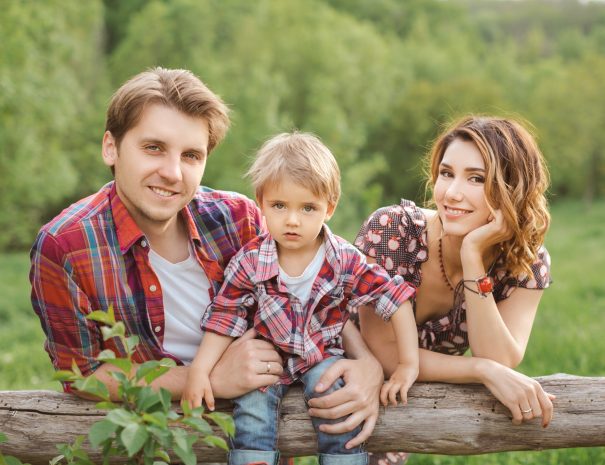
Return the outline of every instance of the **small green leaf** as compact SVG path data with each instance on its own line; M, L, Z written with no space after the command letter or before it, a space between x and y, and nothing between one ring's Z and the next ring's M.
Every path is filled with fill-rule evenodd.
M65 458L65 456L63 455L60 455L56 456L49 461L49 465L55 465Z
M212 429L209 425L205 420L198 418L190 417L182 420L182 423L205 435L212 433Z
M0 443L5 442L9 441L8 440L7 436L5 434L0 432Z
M94 423L89 431L89 441L94 448L97 448L102 443L113 435L118 428L118 425L108 420L104 420Z
M71 366L73 374L74 374L79 377L83 377L83 375L79 367L74 359L72 359L72 364Z
M231 416L221 412L215 412L204 415L210 419L219 426L224 433L229 436L233 436L235 432L235 428L233 419Z
M146 423L157 425L164 428L168 426L166 415L162 412L155 412L151 413L145 413L141 416Z
M112 410L120 407L120 405L110 401L101 401L96 404L95 407L100 410Z
M170 458L168 454L167 454L165 450L159 448L155 450L154 458L155 457L157 457L163 460L164 462L169 463L170 463Z
M137 396L137 409L140 411L151 411L154 406L161 403L160 395L155 391L148 386L142 388Z
M167 448L172 447L172 436L171 431L167 428L162 428L155 426L151 425L147 427L148 432L153 435L153 436L159 443L162 447Z
M160 366L160 362L156 360L150 360L152 361L147 361L139 365L136 371L135 377L137 381L143 379L147 374L155 369Z
M154 380L158 378L164 374L169 371L170 368L166 367L160 367L155 370L147 374L144 379L147 384L151 384Z
M216 436L207 436L203 438L203 440L207 445L214 447L219 447L225 450L229 450L227 444L224 439L221 438Z
M103 339L106 341L115 337L125 337L125 327L122 322L118 322L112 327L105 326L101 327L101 331L103 335Z
M2 456L0 453L0 462L5 461L6 465L24 465L19 459L13 456L7 455L9 456Z
M120 439L126 448L128 453L128 456L131 457L141 449L148 438L148 433L145 427L139 424L130 424L124 428L120 435Z
M164 407L165 411L167 411L171 408L172 404L172 396L171 392L164 388L160 388L160 389L159 393L161 402Z
M204 414L205 410L205 408L202 404L201 406L197 407L191 411L191 415L192 417L201 418L202 414Z
M116 371L112 371L111 370L110 375L111 376L118 381L121 385L127 384L130 382L129 381L127 377L123 372Z
M118 368L122 371L127 375L129 374L132 368L132 363L129 359L125 358L113 358L115 359L110 359L106 360L106 363L110 364Z
M139 417L135 414L126 410L123 408L120 408L109 411L107 415L107 419L113 423L122 427L126 427L132 424L138 424Z
M109 392L106 385L99 380L93 376L89 376L89 377L75 381L74 386L77 390L89 393L102 399L108 401L109 399Z
M185 416L191 416L192 409L191 408L189 400L185 400L181 402L181 407Z
M52 379L55 380L62 382L72 382L80 378L72 372L71 371L63 370L59 370L54 373Z
M161 461L155 461L154 460L153 465L169 465L169 462Z
M126 339L126 344L129 355L133 353L136 346L138 345L139 341L139 337L136 335L132 335L127 338Z
M99 310L89 313L86 317L87 319L98 322L102 323L110 327L115 324L115 319L113 314L111 313Z
M110 349L106 349L99 353L99 355L95 358L99 361L104 361L111 360L116 358L115 352Z

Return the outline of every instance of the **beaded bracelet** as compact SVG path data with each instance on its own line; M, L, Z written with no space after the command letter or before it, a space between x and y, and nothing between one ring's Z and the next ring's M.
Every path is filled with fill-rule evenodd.
M482 298L486 298L488 294L492 293L493 289L493 280L489 275L485 275L481 277L474 280L463 280L463 286L468 290L478 295ZM476 290L466 284L469 283L474 283L476 287Z

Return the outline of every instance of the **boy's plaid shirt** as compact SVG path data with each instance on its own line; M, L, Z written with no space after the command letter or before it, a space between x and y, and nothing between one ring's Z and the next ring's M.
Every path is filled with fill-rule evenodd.
M85 376L95 370L101 364L94 359L103 349L113 349L119 357L125 355L124 348L117 345L115 340L103 341L99 324L84 318L92 311L113 308L117 319L125 323L127 335L139 335L140 342L134 355L134 361L139 362L170 356L163 352L164 316L162 289L148 259L149 246L143 233L136 224L117 194L114 183L110 182L95 194L69 207L41 229L31 251L31 263L32 303L47 337L45 347L56 369L70 369L73 359ZM181 212L187 226L192 247L212 286L210 290L212 298L222 284L224 267L241 247L262 232L260 213L254 202L239 194L212 190L200 187L192 201Z
M250 321L259 334L277 346L284 356L284 373L278 382L282 384L291 384L304 372L325 358L343 353L340 335L351 311L360 306L375 303L375 311L386 321L407 300L414 296L415 288L398 276L391 278L381 266L367 263L364 256L352 245L343 239L331 233L328 227L324 225L323 230L326 258L315 280L308 303L303 307L298 299L290 293L279 278L279 266L275 242L268 233L248 243L231 261L225 271L225 281L210 307L202 324L202 329L233 337L241 336L246 330Z

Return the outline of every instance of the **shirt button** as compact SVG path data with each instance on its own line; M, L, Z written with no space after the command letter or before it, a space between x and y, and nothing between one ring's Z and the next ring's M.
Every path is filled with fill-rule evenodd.
M145 240L141 240L140 245L143 247L147 247L147 241Z
M158 333L160 332L162 328L160 327L162 326L156 326L154 329L155 332Z
M149 288L149 289L151 292L155 292L157 290L157 286L152 284Z

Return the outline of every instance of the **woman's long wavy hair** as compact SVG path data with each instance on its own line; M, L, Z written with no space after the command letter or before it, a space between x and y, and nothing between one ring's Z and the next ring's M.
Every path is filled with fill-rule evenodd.
M545 193L549 184L549 176L543 156L532 134L520 123L512 119L487 116L470 115L457 120L448 126L436 140L430 152L427 169L427 190L433 199L433 188L439 175L439 165L448 146L457 139L474 143L484 160L486 172L485 196L490 209L500 209L513 232L512 237L501 244L506 270L516 275L524 272L531 275L531 266L536 258L550 224L550 220Z

